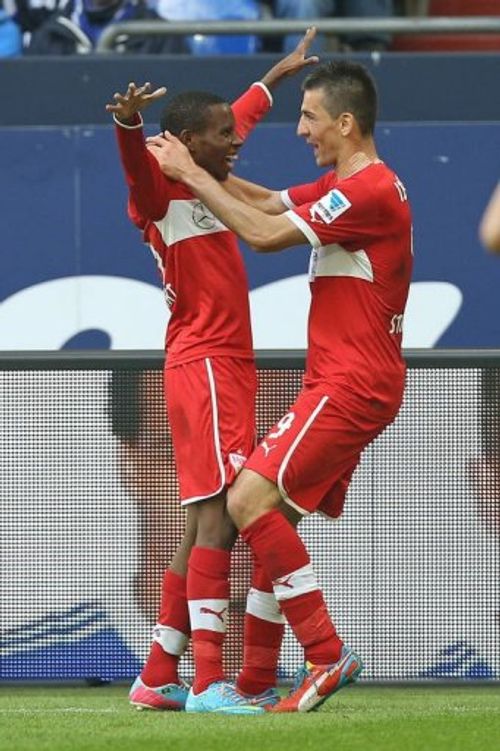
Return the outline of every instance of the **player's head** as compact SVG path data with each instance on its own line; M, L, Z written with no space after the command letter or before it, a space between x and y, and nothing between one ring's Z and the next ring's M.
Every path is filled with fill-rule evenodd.
M377 113L377 94L374 80L363 65L350 61L337 60L324 63L318 66L307 76L302 85L304 95L297 132L313 145L317 163L321 166L335 163L339 149L348 138L351 142L360 142L373 136Z
M219 96L205 92L192 91L179 94L171 100L163 112L160 123L161 132L168 130L186 145L196 163L203 167L218 180L224 180L230 171L242 142L235 132L234 118L230 105Z

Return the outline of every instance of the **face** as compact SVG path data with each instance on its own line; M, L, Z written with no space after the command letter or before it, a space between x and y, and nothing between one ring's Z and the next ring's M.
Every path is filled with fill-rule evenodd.
M323 102L323 93L322 89L305 90L301 110L301 114L297 128L297 134L302 137L313 147L315 160L318 166L322 167L336 164L343 141L345 128L344 113L334 119L325 108Z
M204 168L219 181L225 180L232 168L237 157L237 153L242 144L242 140L236 135L234 125L234 117L229 104L217 104L209 107L209 115L207 119L207 128L201 133L190 133L187 145L195 162Z

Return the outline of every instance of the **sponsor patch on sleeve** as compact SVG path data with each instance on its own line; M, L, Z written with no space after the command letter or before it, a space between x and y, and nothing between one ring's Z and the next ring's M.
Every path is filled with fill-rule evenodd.
M339 189L334 189L328 193L311 206L310 212L312 221L321 221L327 224L331 223L339 216L351 207L351 203L343 193Z

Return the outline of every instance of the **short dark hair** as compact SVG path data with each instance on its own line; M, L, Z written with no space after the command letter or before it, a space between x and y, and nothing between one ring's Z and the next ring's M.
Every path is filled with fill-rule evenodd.
M209 108L215 105L227 104L226 100L219 96L208 92L192 91L188 91L180 94L174 97L165 108L161 116L160 125L161 133L166 130L170 131L173 135L178 136L184 130L189 130L193 132L203 132L207 126L209 117Z
M336 118L343 112L350 112L356 120L363 136L373 134L377 115L377 92L374 80L366 68L361 64L347 60L335 60L318 65L303 81L302 90L323 89L325 94L325 108L332 117Z

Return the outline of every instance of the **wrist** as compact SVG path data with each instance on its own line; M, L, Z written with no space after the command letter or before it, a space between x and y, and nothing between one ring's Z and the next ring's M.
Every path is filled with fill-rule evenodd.
M142 115L138 112L127 118L120 118L115 114L113 115L113 119L116 124L121 127L128 129L138 128L143 126L143 122Z
M263 90L269 101L270 106L274 105L273 104L273 97L268 83L266 83L265 79L266 77L262 78L264 79L258 81L251 85L261 88Z
M188 187L192 189L203 186L207 182L213 179L206 171L206 170L194 163L183 170L182 182Z

